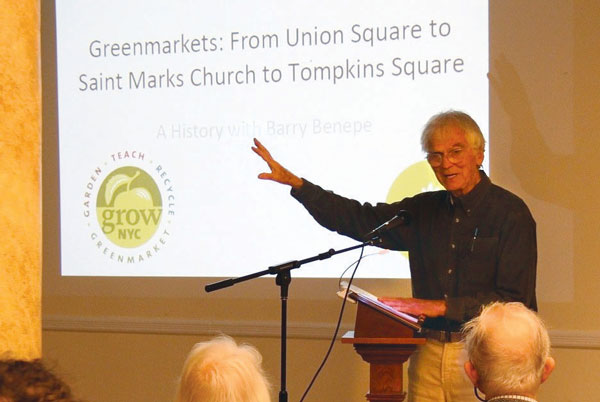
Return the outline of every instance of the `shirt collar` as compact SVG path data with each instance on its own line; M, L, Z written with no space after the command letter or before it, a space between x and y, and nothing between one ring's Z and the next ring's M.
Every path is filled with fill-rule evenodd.
M481 179L471 191L462 197L455 197L448 191L448 200L449 204L463 208L467 215L471 213L483 199L491 187L491 182L488 176L483 170L479 170L479 172Z
M537 402L536 399L520 395L504 395L500 396L496 396L486 401L491 402L495 401L499 402L507 400L514 401L514 400L532 402Z

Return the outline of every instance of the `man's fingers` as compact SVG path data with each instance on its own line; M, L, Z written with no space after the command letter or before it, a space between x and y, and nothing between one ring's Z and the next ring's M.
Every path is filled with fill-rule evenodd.
M378 300L383 303L391 307L396 308L402 305L403 303L397 299L391 298L379 298Z
M400 302L404 299L399 298L387 297L379 297L378 300L385 303L392 302Z
M301 187L303 183L302 180L294 175L272 158L268 150L255 138L253 139L255 146L251 149L262 158L267 164L271 171L270 173L264 172L258 175L259 179L275 181L279 183L289 185L295 188Z
M269 154L268 150L264 147L260 141L255 138L254 137L254 142L256 149L256 151L259 151L264 153ZM254 147L253 148L254 150Z
M271 180L273 179L272 174L266 173L260 173L258 176L259 179L267 180Z
M273 161L273 159L268 150L255 138L254 141L255 147L251 147L253 151L257 154L264 160L268 163L272 161Z
M263 148L264 149L261 149L257 147L251 147L252 150L258 155L265 160L268 159L265 157L270 156L267 151Z

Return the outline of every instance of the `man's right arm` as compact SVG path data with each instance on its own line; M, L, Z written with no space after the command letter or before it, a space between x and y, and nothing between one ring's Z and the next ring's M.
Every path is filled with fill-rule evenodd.
M321 226L359 241L363 241L366 234L376 227L390 219L402 209L398 204L392 204L380 203L376 205L364 203L338 195L312 183L304 178L302 188L292 189L291 195L298 200ZM378 247L396 250L404 250L401 239L398 237L399 233L394 229L392 237L392 232L382 235L383 242Z
M271 171L270 173L262 173L258 175L259 179L274 181L292 187L292 194L308 211L319 224L329 229L363 242L363 236L377 226L393 217L402 208L398 205L381 203L374 206L368 203L361 204L357 201L340 196L325 190L293 174L274 159L266 148L258 140L254 139L255 146L251 149L267 163ZM396 238L391 240L389 234L381 237L384 241L377 246L395 250L404 249L401 242Z

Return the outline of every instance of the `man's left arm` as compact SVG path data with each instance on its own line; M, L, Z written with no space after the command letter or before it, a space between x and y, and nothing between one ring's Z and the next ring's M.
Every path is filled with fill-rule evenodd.
M447 310L447 305L445 300L429 300L413 298L393 297L382 297L377 299L387 305L399 311L417 316L435 317L444 316Z
M415 315L424 315L428 317L435 317L444 316L448 319L459 322L464 322L477 315L482 306L494 301L517 301L521 302L533 310L537 310L535 293L537 256L536 225L526 206L520 212L511 214L510 218L506 219L499 233L496 257L493 262L496 266L488 266L494 273L488 283L478 283L474 281L461 285L466 291L462 295L449 297L445 300L428 300L412 298L401 298L385 297L379 299L384 303L398 310ZM469 282L469 277L464 279Z

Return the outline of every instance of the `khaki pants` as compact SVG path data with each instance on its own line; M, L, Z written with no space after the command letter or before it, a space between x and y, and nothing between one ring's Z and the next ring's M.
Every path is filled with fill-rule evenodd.
M409 359L408 376L408 402L465 402L478 401L474 395L473 386L464 371L464 364L467 358L462 342L454 342L442 343L438 341L428 339L426 344L419 346Z

